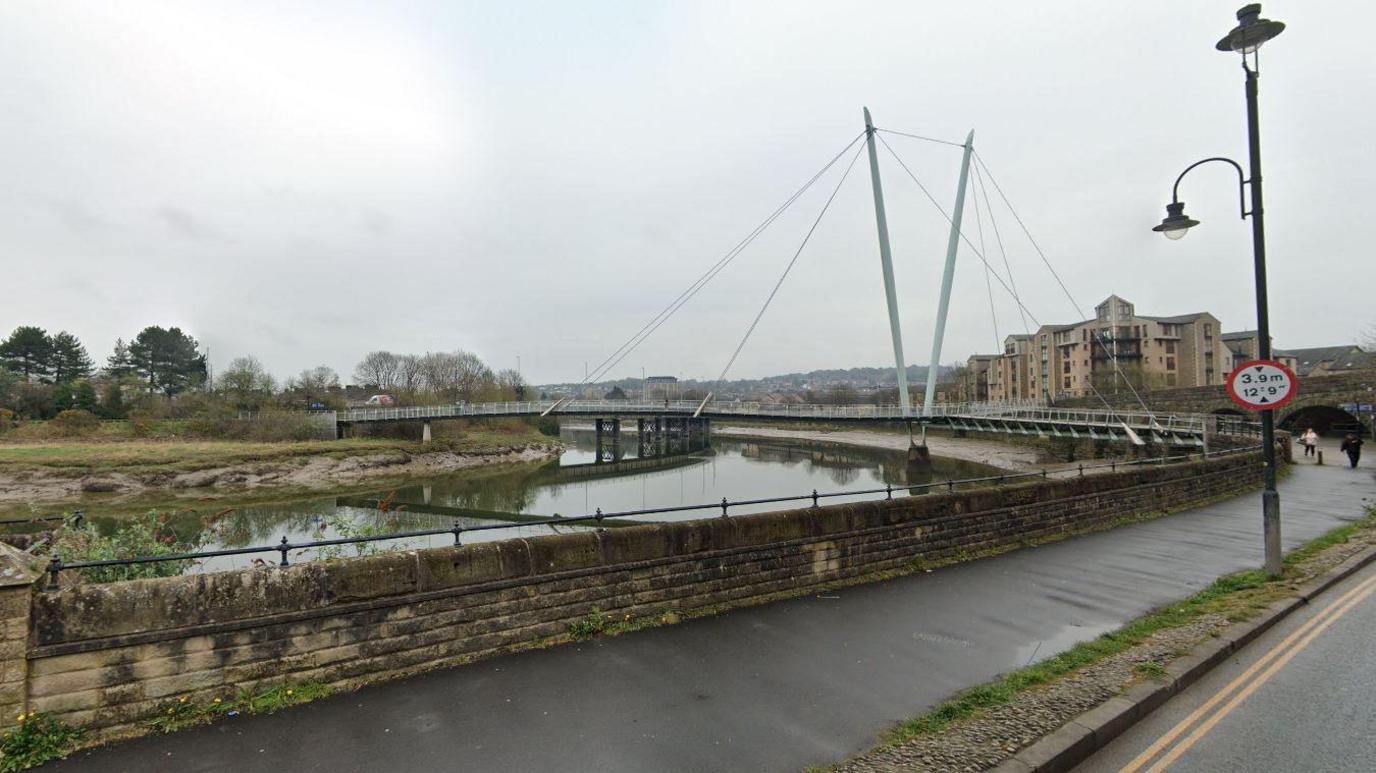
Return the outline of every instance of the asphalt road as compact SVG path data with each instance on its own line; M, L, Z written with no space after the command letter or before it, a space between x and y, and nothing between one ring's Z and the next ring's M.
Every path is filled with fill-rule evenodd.
M44 770L96 773L160 771L629 771L791 771L837 761L867 748L894 722L923 712L954 692L1070 646L1197 590L1222 574L1261 563L1261 506L1257 493L1162 519L906 578L758 607L635 634L493 659L473 665L370 687L269 716L235 718L175 735L152 737L80 754ZM1360 515L1362 498L1376 494L1371 471L1329 467L1298 466L1281 487L1285 544L1292 547Z
M1376 625L1376 563L1323 594L1316 602L1286 619L1078 767L1081 772L1169 770L1180 773L1224 771L1370 771L1376 768ZM1201 730L1197 740L1190 741L1196 730Z

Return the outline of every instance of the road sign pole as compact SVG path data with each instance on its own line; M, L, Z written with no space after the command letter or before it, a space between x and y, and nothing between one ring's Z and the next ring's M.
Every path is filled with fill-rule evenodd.
M1282 570L1279 512L1279 498L1276 488L1274 425L1274 411L1294 398L1298 384L1293 371L1280 363L1267 358L1240 364L1229 376L1227 387L1231 400L1246 408L1261 413L1264 475L1263 504L1263 525L1266 573L1273 577L1279 576ZM1269 351L1269 346L1258 346L1260 350Z

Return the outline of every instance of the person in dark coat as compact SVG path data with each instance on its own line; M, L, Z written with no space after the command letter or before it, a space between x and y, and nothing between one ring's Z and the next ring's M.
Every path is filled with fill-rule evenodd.
M1357 468L1363 442L1355 433L1348 433L1342 443L1340 450L1347 454L1352 468Z

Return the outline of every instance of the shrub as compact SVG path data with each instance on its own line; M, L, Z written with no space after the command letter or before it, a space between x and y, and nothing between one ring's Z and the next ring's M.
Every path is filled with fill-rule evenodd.
M141 410L136 410L128 413L128 420L132 434L136 437L147 437L153 433L155 418L151 413Z
M93 527L65 526L58 530L48 552L59 555L64 562L77 562L164 556L195 551L201 544L200 537L187 540L178 537L169 526L167 516L152 512L142 516L136 516L123 523L111 534L102 534ZM117 566L96 567L80 570L85 580L97 583L179 575L193 563L189 559Z
M13 411L5 408L0 408L0 435L4 433L15 426L15 415Z
M51 420L51 425L57 434L67 437L73 437L91 434L99 428L99 419L93 414L88 411L80 409L69 409L60 412L56 417Z

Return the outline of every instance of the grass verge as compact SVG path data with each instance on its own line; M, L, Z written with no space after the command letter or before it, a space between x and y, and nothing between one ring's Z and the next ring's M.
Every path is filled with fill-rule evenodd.
M214 721L223 717L272 713L285 708L327 697L333 692L329 686L313 683L297 685L283 685L261 692L241 691L231 699L214 698L210 702L200 703L183 698L165 705L147 721L149 728L159 733L169 733Z

